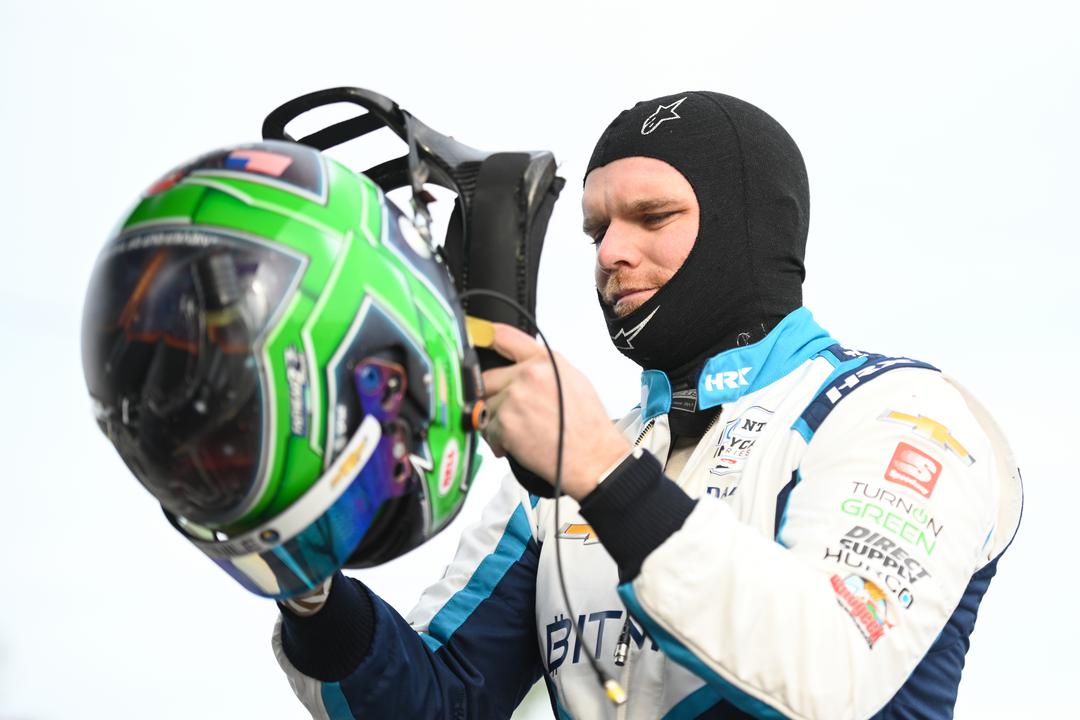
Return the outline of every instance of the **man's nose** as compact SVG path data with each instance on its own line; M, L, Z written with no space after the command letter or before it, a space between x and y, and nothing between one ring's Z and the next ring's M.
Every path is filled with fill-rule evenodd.
M597 251L597 261L600 267L606 270L614 270L620 266L634 267L639 264L641 257L639 245L639 239L630 224L619 222L612 222L606 230Z

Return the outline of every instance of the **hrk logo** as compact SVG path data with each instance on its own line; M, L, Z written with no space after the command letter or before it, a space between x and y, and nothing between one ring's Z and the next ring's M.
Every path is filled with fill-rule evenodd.
M655 112L645 119L641 129L641 135L652 134L662 123L669 120L680 119L681 116L677 114L676 110L684 101L687 97L684 97L668 105L660 105Z
M745 375L753 369L752 367L747 367L734 371L719 372L705 376L705 391L712 392L725 389L736 389L741 386L745 386L749 385Z

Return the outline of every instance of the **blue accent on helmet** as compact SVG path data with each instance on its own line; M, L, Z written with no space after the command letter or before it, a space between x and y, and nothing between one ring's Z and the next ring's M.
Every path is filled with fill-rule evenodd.
M315 585L304 572L288 550L282 545L278 545L272 549L273 554L277 557L304 583L310 587L314 587Z

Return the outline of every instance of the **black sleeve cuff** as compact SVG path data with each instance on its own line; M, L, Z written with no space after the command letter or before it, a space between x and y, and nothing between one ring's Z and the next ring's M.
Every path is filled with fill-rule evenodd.
M646 557L684 524L686 518L695 506L695 502L680 488L663 474L660 464L649 452L643 452L640 457L630 456L611 473L598 488L584 498L580 507L582 515L592 526L602 544L618 565L620 582L630 581L637 576Z
M336 682L350 674L369 654L375 627L374 609L368 589L361 583L338 572L334 577L326 604L316 613L308 617L297 616L279 603L283 620L281 632L283 649L290 662L303 674L323 682Z

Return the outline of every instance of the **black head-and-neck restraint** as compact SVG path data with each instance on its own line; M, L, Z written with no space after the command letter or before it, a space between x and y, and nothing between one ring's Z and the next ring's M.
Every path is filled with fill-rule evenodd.
M617 348L644 368L665 371L675 390L695 386L702 363L717 353L761 340L787 314L800 306L809 211L809 192L805 168L799 148L780 124L758 108L736 98L713 92L689 91L642 102L619 114L603 133L594 150L586 173L622 158L638 156L660 159L678 170L692 186L700 207L699 235L682 267L652 298L622 319L600 298L610 334ZM696 404L676 403L673 408L696 411Z

